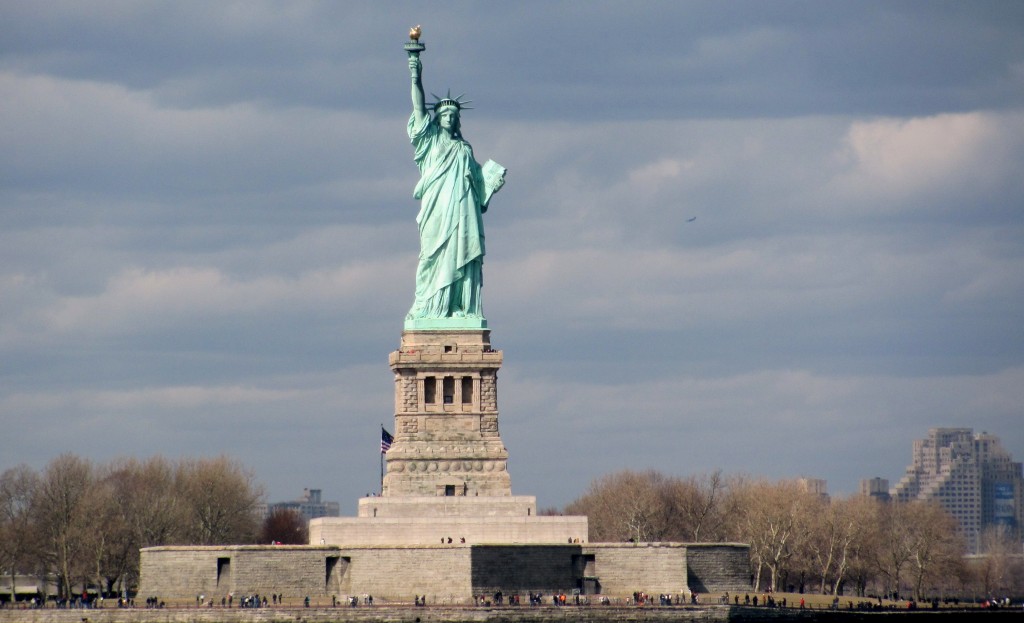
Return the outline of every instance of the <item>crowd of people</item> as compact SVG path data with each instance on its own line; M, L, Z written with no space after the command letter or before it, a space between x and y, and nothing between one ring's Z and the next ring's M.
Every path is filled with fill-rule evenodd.
M674 594L664 593L654 596L638 590L623 600L612 599L605 595L596 596L596 603L607 606L623 604L631 606L663 606L700 605L698 593L687 591ZM786 608L803 609L811 607L802 596L791 601L785 595L778 599L769 590L758 595L747 593L742 596L727 592L717 597L717 604L769 608ZM888 600L873 595L871 599L848 600L843 604L837 595L829 603L815 602L814 608L819 609L871 611L904 609L917 610L922 606L914 601ZM255 593L237 597L231 592L219 598L219 606L225 608L265 608L269 606L285 606L284 594L263 595ZM576 590L567 595L563 590L549 595L533 591L527 592L529 606L551 605L556 607L590 605L590 598ZM506 594L499 590L491 595L477 594L473 596L474 607L505 606L520 606L522 596L518 593ZM54 608L64 609L79 608L103 608L103 597L83 593L68 599L51 599ZM331 598L331 607L345 605L351 607L375 605L373 595L365 594ZM1009 598L993 598L976 605L990 609L1008 608L1013 606ZM201 594L196 596L195 607L200 608L216 607L218 600ZM165 601L155 595L145 598L146 609L161 609L166 607ZM135 600L123 596L117 600L116 608L135 608ZM46 603L40 596L26 602L20 607L43 608ZM416 594L414 603L418 608L427 606L428 596ZM939 599L935 599L924 606L936 609L940 607ZM301 599L302 607L311 608L310 596ZM946 600L945 605L959 606L958 600Z

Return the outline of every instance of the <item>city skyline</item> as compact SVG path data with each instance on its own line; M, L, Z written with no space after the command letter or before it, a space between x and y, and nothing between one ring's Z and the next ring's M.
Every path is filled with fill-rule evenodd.
M956 520L960 534L969 552L976 555L984 550L983 535L987 529L1001 527L1020 542L1024 511L1022 504L1024 485L1021 462L1016 460L1004 449L998 436L983 432L978 434L969 428L931 428L926 438L914 440L912 459L903 476L890 490L891 499L901 502L917 501L937 503Z
M1024 6L999 2L771 2L526 2L511 5L458 2L424 10L422 4L127 2L9 2L0 7L0 406L2 470L24 462L37 469L65 451L101 462L120 456L232 456L253 469L273 501L314 485L349 514L360 496L379 487L379 426L392 430L394 381L388 363L412 300L418 244L412 191L418 177L405 129L410 111L405 42L410 25L422 24L426 91L468 94L462 129L480 162L492 158L508 168L506 183L487 212L484 306L495 348L504 351L498 404L514 494L537 495L539 507L564 506L603 474L625 469L825 479L833 495L853 495L863 478L900 479L912 442L934 427L969 428L997 435L1017 461L1024 455L1024 335L1018 328L1024 288Z

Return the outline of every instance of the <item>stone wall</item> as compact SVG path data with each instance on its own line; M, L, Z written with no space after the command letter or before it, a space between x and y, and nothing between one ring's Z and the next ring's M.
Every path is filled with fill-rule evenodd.
M182 596L203 594L214 598L232 593L236 595L282 593L294 596L299 594L328 595L339 592L338 579L344 570L338 549L331 547L312 547L304 545L236 545L204 547L148 547L141 550L139 595L143 597L157 595Z
M365 518L351 517L319 518L310 521L310 542L314 544L341 545L357 543L361 545L425 545L440 544L441 539L451 538L456 545L464 538L467 545L480 544L506 544L567 543L570 539L585 538L587 534L587 520L586 516L454 517L387 517Z
M470 547L421 546L423 547L340 548L342 555L350 558L352 562L349 568L350 580L344 593L356 595L368 594L382 597L388 600L412 602L415 595L427 595L432 603L468 603L472 594L470 578Z
M578 574L572 562L582 554L582 545L561 545L536 545L528 547L505 545L481 545L472 548L471 570L473 593L491 595L499 590L506 594L520 593L525 597L529 592L569 592L578 586Z
M454 516L471 517L523 517L536 515L536 498L532 496L485 496L448 496L364 497L359 499L357 516L362 517L450 517Z
M635 545L622 543L594 544L471 545L458 543L449 545L159 547L142 549L140 597L157 596L174 599L189 598L202 594L216 599L231 592L236 595L281 593L290 598L308 595L314 599L370 594L387 601L411 602L414 595L427 595L432 603L471 604L473 594L502 592L568 592L576 588L622 598L636 591L677 594L689 588L700 593L748 590L749 570L746 545L657 543Z
M338 548L301 546L222 546L200 547L174 546L141 549L139 595L144 599L150 596L163 596L174 597L204 595L217 598L232 593L236 595L281 593L291 596L310 594L315 595L329 595L339 591L339 578L344 571Z
M687 574L687 545L679 543L600 543L585 545L584 552L594 554L594 573L600 584L600 593L617 596L626 596L638 591L654 594L668 593L676 594L685 590Z
M414 595L429 595L438 602L450 601L454 595L464 602L472 594L470 578L470 547L433 546L372 546L368 547L260 546L155 547L142 549L139 596L143 599L150 596L175 599L204 595L218 601L224 595L283 594L292 599L308 596L323 600L351 595L375 594L391 600L412 601Z
M746 591L751 589L751 578L749 560L749 546L744 544L726 543L692 543L687 545L688 584L691 590L698 592Z

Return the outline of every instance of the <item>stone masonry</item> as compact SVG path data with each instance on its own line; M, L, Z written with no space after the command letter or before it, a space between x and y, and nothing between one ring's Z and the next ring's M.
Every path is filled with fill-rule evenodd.
M600 594L623 598L635 591L680 594L690 589L711 592L749 590L747 548L737 544L626 543L522 545L439 544L433 545L325 546L242 546L158 547L142 549L140 594L177 598L205 595L219 601L220 596L275 593L293 598L307 595L322 602L354 595L372 594L382 602L411 602L415 595L426 595L432 603L471 604L473 594L520 594L525 601L530 592L549 594L579 589L585 594Z
M749 564L749 546L745 544L727 543L687 543L687 584L693 592L709 592L749 590L752 582Z
M491 348L489 330L464 330L460 331L403 331L400 349L390 354L389 362L395 376L395 439L387 455L382 497L411 496L511 496L511 483L507 468L508 453L499 435L496 377L502 362L502 353Z
M627 543L589 543L586 516L538 516L535 497L513 495L507 465L508 453L500 438L496 378L503 354L491 348L489 330L403 331L400 348L388 358L395 380L395 438L385 458L387 465L381 495L359 499L357 517L321 517L310 522L310 546L246 546L158 547L142 549L140 594L179 598L203 594L212 596L278 593L328 602L354 595L373 595L382 601L411 602L415 595L426 595L432 604L468 604L479 594L520 594L525 601L528 593L582 592L623 598L635 592L666 593L740 591L749 589L749 546L737 544Z
M395 436L385 457L386 468L381 495L359 499L358 517L318 518L310 522L310 544L353 545L516 544L562 544L586 541L588 530L586 516L537 516L534 496L513 496L507 465L508 453L500 437L497 397L497 374L502 362L502 353L491 348L489 329L461 330L403 331L399 350L390 353L389 362L395 378Z
M215 599L219 603L220 596L279 593L291 596L310 594L315 595L342 594L339 579L347 573L343 566L339 568L340 557L337 548L301 546L167 546L141 549L140 569L141 575L139 596L162 596L172 598L205 595Z

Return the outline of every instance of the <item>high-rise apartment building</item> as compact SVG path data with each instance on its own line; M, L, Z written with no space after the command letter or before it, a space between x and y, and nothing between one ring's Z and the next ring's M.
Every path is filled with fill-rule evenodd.
M860 481L860 495L881 501L886 502L890 500L889 487L889 480L884 478L876 477L869 479L864 479Z
M296 511L306 520L324 517L335 517L340 515L340 507L338 502L322 501L321 490L305 488L301 499L267 504L262 507L262 515L266 516L276 510L291 510Z
M827 501L830 497L827 490L827 481L823 479L818 479L802 477L795 480L797 484L804 492L819 496L823 500Z
M984 432L976 435L971 428L931 428L927 438L913 441L913 461L900 481L889 491L892 499L903 502L915 500L936 502L949 512L958 522L960 532L972 553L978 553L982 531L988 527L1003 526L1017 539L1021 539L1021 527L1024 522L1024 505L1021 498L1024 493L1024 473L1021 462L1014 462L997 437Z

